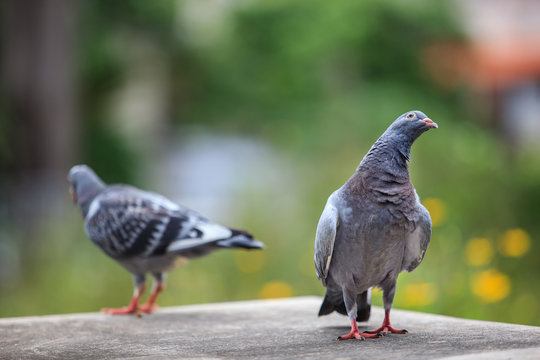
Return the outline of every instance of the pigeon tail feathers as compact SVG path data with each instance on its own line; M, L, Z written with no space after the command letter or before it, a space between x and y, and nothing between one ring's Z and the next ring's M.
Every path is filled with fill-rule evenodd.
M256 240L248 233L243 231L231 229L232 230L232 234L230 238L218 241L216 244L217 246L225 248L233 248L256 249L262 249L264 246L262 242Z
M338 313L346 315L346 311L344 302L342 300L341 302L337 304L331 301L329 297L328 290L324 298L319 311L318 316L328 315L329 314L335 311L339 312Z
M336 292L330 291L332 290L327 290L320 309L318 315L319 316L327 315L335 311L343 315L347 315L347 312L341 291ZM357 296L357 315L356 320L362 322L368 321L370 317L371 309L371 288L370 288Z

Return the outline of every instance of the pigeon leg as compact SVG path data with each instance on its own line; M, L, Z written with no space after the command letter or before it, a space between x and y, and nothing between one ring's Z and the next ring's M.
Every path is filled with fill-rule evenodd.
M340 336L336 339L341 340L345 340L352 339L363 340L366 338L376 338L381 336L378 333L374 334L359 331L356 320L357 314L356 293L348 291L344 289L343 294L345 304L349 318L351 322L351 330L347 335Z
M151 313L159 307L155 302L157 298L164 288L163 274L159 273L160 274L153 274L154 278L153 289L146 303L140 306L139 310L145 313Z
M385 311L385 317L383 323L381 327L375 330L370 331L366 331L366 333L372 334L376 334L385 335L389 333L404 334L408 333L408 331L404 329L400 330L393 328L390 323L389 312L390 311Z
M105 308L100 311L112 315L137 314L139 309L138 304L140 298L145 289L145 280L143 275L142 278L142 282L140 276L134 276L135 287L134 293L132 299L127 307L117 308Z
M383 323L381 327L375 330L367 331L367 333L372 334L385 335L389 333L404 334L408 333L408 331L404 329L400 330L396 329L391 326L390 319L390 312L394 297L395 293L395 282L393 286L389 291L384 291L383 296L383 300L385 311L385 317Z
M365 338L377 338L381 336L381 335L377 333L373 334L368 332L360 332L357 326L356 319L351 320L351 330L348 334L340 336L336 339L341 340L346 340L354 338L358 340L365 340Z

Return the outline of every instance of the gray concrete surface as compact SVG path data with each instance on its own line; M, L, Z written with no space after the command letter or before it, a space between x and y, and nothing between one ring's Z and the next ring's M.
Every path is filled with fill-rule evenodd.
M402 335L393 334L377 339L337 341L336 336L349 332L348 320L343 316L333 315L316 318L321 299L317 297L301 297L279 300L234 302L163 308L156 313L138 318L134 316L110 316L99 313L76 314L0 319L0 359L381 359L444 359L451 360L488 359L540 359L540 327L468 320L394 309L392 313L392 322L395 327L408 329L410 334ZM370 322L360 325L360 329L371 329L379 326L383 318L383 309L374 307Z

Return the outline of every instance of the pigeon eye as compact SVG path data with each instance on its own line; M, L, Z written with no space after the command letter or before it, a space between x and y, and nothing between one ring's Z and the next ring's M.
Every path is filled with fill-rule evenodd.
M416 114L412 112L410 113L408 113L406 117L408 119L414 119L416 116Z

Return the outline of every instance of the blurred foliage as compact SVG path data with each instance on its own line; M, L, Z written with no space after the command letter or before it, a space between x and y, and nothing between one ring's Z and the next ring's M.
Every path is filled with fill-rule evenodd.
M240 2L220 16L226 17L221 34L209 41L187 36L187 27L176 28L185 5L191 2L130 0L121 2L85 1L82 14L80 67L84 141L81 162L89 162L106 181L138 182L140 150L127 144L110 124L110 94L124 83L129 59L119 50L118 39L127 33L152 40L168 57L172 82L167 121L184 129L197 123L216 133L239 133L268 142L293 165L297 183L295 187L284 185L278 194L246 191L237 195L242 210L234 226L247 228L268 245L263 252L222 251L195 261L169 275L168 287L158 302L162 305L315 294L322 295L325 291L316 278L313 263L313 243L316 224L328 196L346 181L372 143L398 115L415 108L425 111L441 127L422 136L412 149L411 175L418 193L432 214L434 225L432 241L424 262L413 274L401 274L394 306L463 317L540 325L539 288L536 278L540 272L536 240L540 235L540 164L538 154L520 153L511 157L502 142L492 133L471 120L467 89L440 88L424 70L423 50L431 44L450 39L462 41L459 29L451 19L452 10L448 2L418 1L262 1ZM55 223L50 223L33 249L23 249L20 285L1 290L0 316L86 311L127 303L132 290L130 275L94 248L83 233L79 214L74 210ZM374 302L381 305L381 297L376 294Z

